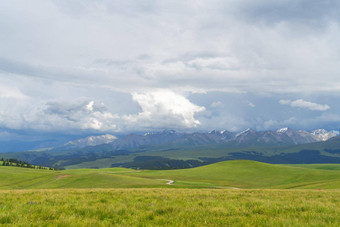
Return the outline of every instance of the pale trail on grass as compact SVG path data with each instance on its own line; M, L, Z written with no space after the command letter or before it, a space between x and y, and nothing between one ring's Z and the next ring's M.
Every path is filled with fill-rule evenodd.
M172 180L167 180L169 181L165 184L170 185L174 183L174 181Z
M173 180L165 179L158 179L160 180L169 181L165 184L170 185L171 185L175 182Z
M98 174L112 174L127 173L131 173L142 172L140 171L119 171L115 172L102 172Z

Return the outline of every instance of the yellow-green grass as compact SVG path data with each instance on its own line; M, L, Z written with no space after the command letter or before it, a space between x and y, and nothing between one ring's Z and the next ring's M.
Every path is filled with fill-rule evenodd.
M293 164L295 165L291 165L291 166L307 168L314 169L332 170L336 170L340 171L340 164Z
M340 222L340 191L294 190L224 190L200 189L82 189L56 190L20 190L0 191L0 225L7 226L337 226Z
M93 169L74 169L59 171L54 171L13 167L6 167L0 166L0 189L42 189L65 188L161 188L227 188L257 189L264 188L269 189L273 188L282 189L302 188L311 189L340 189L340 171L336 170L328 170L308 168L285 165L276 165L263 163L252 161L239 160L237 161L228 161L190 169L154 171L156 170L136 170L121 168ZM176 181L171 185L166 185L167 180L171 180Z
M250 161L228 161L191 169L162 171L136 170L121 168L93 169L77 169L57 171L0 166L0 189L12 189L10 190L0 190L0 226L336 226L340 221L340 173L334 165L332 170L328 170L282 165L274 165ZM236 188L309 188L315 190L297 189L284 190L280 189L231 189ZM175 180L174 185L166 185L167 179ZM219 188L218 190L204 188Z
M305 188L316 189L320 188L329 189L340 189L340 171L334 171L304 168L285 165L278 165L268 164L254 161L240 160L235 161L229 161L221 162L210 165L189 169L162 171L144 171L136 173L129 173L130 175L146 177L156 179L163 178L175 180L175 186L182 186L195 185L196 182L201 187L203 183L207 186L226 187L249 188Z
M160 180L156 180L125 175L118 173L128 173L135 170L121 168L103 169L80 169L60 171L53 171L12 167L4 167L0 166L0 189L34 189L63 188L115 188L155 187L164 185Z

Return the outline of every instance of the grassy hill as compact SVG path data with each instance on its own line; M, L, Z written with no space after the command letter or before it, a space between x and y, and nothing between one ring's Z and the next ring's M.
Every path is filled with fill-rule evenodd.
M268 164L254 161L240 160L235 161L229 161L221 162L205 166L195 168L179 170L157 171L145 171L137 173L130 173L133 175L153 178L164 178L176 180L177 184L185 186L187 183L191 185L201 185L205 184L217 187L258 188L335 188L340 188L340 171L334 171L292 166ZM336 164L334 168L337 169L340 165Z
M93 169L76 169L57 171L42 170L0 166L0 189L14 189L37 188L43 189L60 188L140 188L138 187L151 188L169 187L176 188L257 188L280 188L285 189L289 188L332 189L340 189L340 176L339 165L331 165L332 168L325 169L328 165L323 165L323 168L318 168L314 165L310 167L305 166L278 165L262 163L254 161L239 160L237 161L227 161L190 169L172 170L136 170L121 168ZM172 180L176 182L172 185L166 185L167 180Z
M134 170L120 168L106 169L82 169L59 171L53 171L34 169L29 169L14 167L4 167L0 166L0 189L42 189L65 188L118 188L122 187L126 188L147 187L156 187L161 185L160 181L125 175L119 174L127 171L129 172Z
M336 170L340 171L340 164L296 164L294 165L290 165L292 166L305 168L312 169L330 170Z

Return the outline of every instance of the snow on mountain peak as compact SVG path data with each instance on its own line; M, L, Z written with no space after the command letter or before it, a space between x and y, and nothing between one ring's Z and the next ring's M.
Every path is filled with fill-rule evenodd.
M226 130L219 130L221 131L215 130L213 130L208 133L210 134L222 134L228 131Z
M334 136L336 136L340 135L340 132L335 130L331 130L333 131L329 131L334 134L336 135Z
M79 139L74 141L70 141L65 144L65 146L74 146L79 147L94 146L102 144L110 143L117 139L118 138L114 136L109 134L104 134L106 135L93 136L89 136L85 138Z
M243 134L253 131L251 128L247 128L247 129L237 134L236 133L236 137L237 137Z
M310 133L313 135L321 141L325 141L331 138L339 135L339 131L331 130L333 131L328 131L324 129L317 129L315 130L314 130Z
M288 131L288 127L283 127L285 128L278 129L277 132L278 133L284 133Z

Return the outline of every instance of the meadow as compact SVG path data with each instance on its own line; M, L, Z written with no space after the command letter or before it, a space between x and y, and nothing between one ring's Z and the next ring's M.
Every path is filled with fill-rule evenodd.
M253 161L239 160L222 162L190 169L166 170L137 170L122 168L86 169L74 169L57 171L44 169L33 169L5 166L0 166L0 189L52 189L75 188L170 188L167 184L168 180L173 180L172 188L231 188L256 189L340 189L340 172L337 165L333 165L327 164L306 166L302 165L279 165L269 164Z
M42 169L33 169L5 166L0 166L0 225L5 226L186 226L337 226L340 221L340 169L338 165L331 164L313 165L276 165L250 161L241 160L237 161L228 161L190 169L172 170L137 170L122 168L54 170ZM174 184L165 184L173 179Z
M340 191L296 190L251 190L179 189L59 189L57 190L14 190L0 192L0 224L6 226L135 226L337 226L340 222Z

